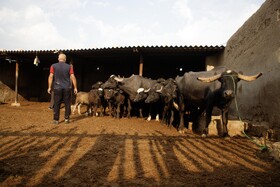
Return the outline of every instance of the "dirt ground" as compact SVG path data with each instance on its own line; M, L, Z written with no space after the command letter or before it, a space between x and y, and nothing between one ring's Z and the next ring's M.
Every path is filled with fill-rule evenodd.
M0 104L0 186L107 186L280 186L280 169L279 164L266 157L265 153L261 153L259 148L249 140L243 137L221 138L215 135L211 135L206 138L194 134L190 131L185 134L179 134L175 128L171 128L154 121L148 122L144 120L135 118L130 119L124 118L119 120L109 117L88 117L76 114L71 116L72 121L69 125L62 122L58 125L52 125L52 111L48 109L48 103L22 102L20 107L14 107L9 104ZM63 108L61 118L63 119Z

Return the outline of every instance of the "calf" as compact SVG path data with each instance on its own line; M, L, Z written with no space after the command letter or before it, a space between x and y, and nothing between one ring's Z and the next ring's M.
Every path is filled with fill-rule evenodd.
M98 82L93 85L92 84L92 88L89 92L89 97L88 95L90 106L93 107L95 117L96 116L98 116L98 112L97 111L99 107L100 109L100 116L104 116L105 112L106 106L104 98L103 89L101 88L102 84L102 82Z
M109 110L109 115L115 116L114 117L119 119L123 113L124 111L124 106L127 102L125 101L127 100L125 96L121 90L117 89L110 89L106 88L105 90L104 88L104 97L107 102L108 102Z
M87 92L79 92L76 94L76 98L74 106L72 108L72 114L74 114L77 106L78 106L78 114L81 115L80 109L81 105L85 105L87 106L87 110L86 115L91 114L91 109L89 99L89 93Z

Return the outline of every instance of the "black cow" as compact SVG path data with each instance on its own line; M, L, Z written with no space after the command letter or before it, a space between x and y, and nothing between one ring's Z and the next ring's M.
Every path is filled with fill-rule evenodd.
M152 87L157 81L137 75L132 75L128 78L121 78L117 77L113 78L119 83L119 88L128 94L130 99L131 99L133 102L137 94L137 90L140 88L144 88L146 90Z
M152 87L152 85L156 83L156 80L154 80L137 75L132 75L128 78L122 78L112 75L103 85L102 87L105 89L106 88L119 88L125 92L127 94L128 94L130 101L131 101L137 104L140 104L133 101L135 101L135 98L137 94L137 90L140 88L148 89ZM139 112L141 114L139 114L141 118L143 117L142 113L142 109L140 107ZM128 111L128 117L130 117L130 111Z
M163 86L161 82L156 82L152 87L146 90L144 88L140 88L137 90L137 94L134 100L134 102L140 102L145 103L149 105L149 114L147 119L149 122L152 118L153 113L156 113L156 121L159 121L159 114L161 107L160 93L155 92Z
M103 83L104 82L99 81L98 82L93 85L92 84L92 88L89 92L88 99L91 106L92 108L93 106L93 111L94 111L93 115L98 116L98 115L97 111L99 107L100 109L100 116L105 116L106 102L104 98L103 88L101 87Z
M211 120L212 112L214 106L218 107L221 110L223 126L224 131L223 135L228 136L227 126L228 118L228 110L230 105L236 94L237 88L237 84L240 80L251 81L255 80L262 75L262 73L252 76L246 76L235 72L225 67L218 67L209 71L195 72L189 72L180 77L178 75L175 80L178 86L179 92L179 105L180 117L179 132L183 132L184 124L184 116L185 112L189 110L193 121L193 125L196 129L203 112L205 111L206 115L205 123L204 125L203 136L206 136L208 133L208 126Z
M117 88L118 89L105 88L104 91L104 97L108 104L109 111L109 115L114 117L118 119L124 114L124 107L126 107L127 109L128 104L128 100L123 92Z
M176 111L173 105L174 102L177 102L177 87L176 83L174 79L170 78L161 83L159 88L153 87L157 89L151 89L149 92L148 96L145 101L147 103L153 103L155 102L160 103L163 109L162 114L162 119L161 123L165 123L169 126L171 126L172 123L175 123L175 113Z

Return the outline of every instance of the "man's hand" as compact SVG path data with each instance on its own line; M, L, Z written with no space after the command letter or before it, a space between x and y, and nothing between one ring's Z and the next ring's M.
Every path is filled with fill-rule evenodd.
M78 92L77 88L74 88L74 94L76 95Z
M47 92L50 94L51 94L51 88L48 88Z

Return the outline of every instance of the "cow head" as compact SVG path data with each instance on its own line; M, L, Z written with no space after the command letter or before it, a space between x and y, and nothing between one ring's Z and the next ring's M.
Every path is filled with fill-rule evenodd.
M103 93L103 89L101 87L97 89L97 94L98 92L99 97L102 97L104 92Z
M160 98L160 93L159 93L154 90L153 90L151 91L150 91L146 99L145 98L145 103L153 103L157 102Z
M163 84L165 80L161 78L162 79L158 79L158 80L162 80L163 81L159 81L153 85L153 86L148 93L148 95L145 101L145 103L153 103L158 102L161 98L161 91L163 87Z
M261 73L251 76L246 76L231 70L227 70L227 71L220 74L214 75L215 76L204 78L206 77L197 77L197 80L204 82L212 82L217 80L221 82L222 97L229 99L234 98L237 88L237 84L240 80L249 81L253 81L260 77L263 74Z
M114 89L118 87L118 82L115 80L116 76L115 75L111 75L108 80L104 83L102 84L102 88L105 89L105 88Z
M173 79L171 79L163 86L161 86L161 88L157 90L156 91L156 92L162 94L160 95L164 98L164 102L166 103L168 103L172 100L173 100L177 98L177 93L178 89L177 85Z
M148 91L149 93L150 89L145 90L144 88L140 88L137 90L137 94L135 98L134 97L134 102L138 102L142 101L146 99L148 95Z
M178 87L177 86L175 82L176 81L171 81L167 83L163 88L161 92L163 96L168 97L175 99L177 96Z
M114 96L114 91L115 93L114 89L105 88L104 91L104 98L107 100L109 100L113 98Z
M101 87L103 84L103 82L101 81L99 81L97 82L91 86L92 89L96 89L101 88Z

